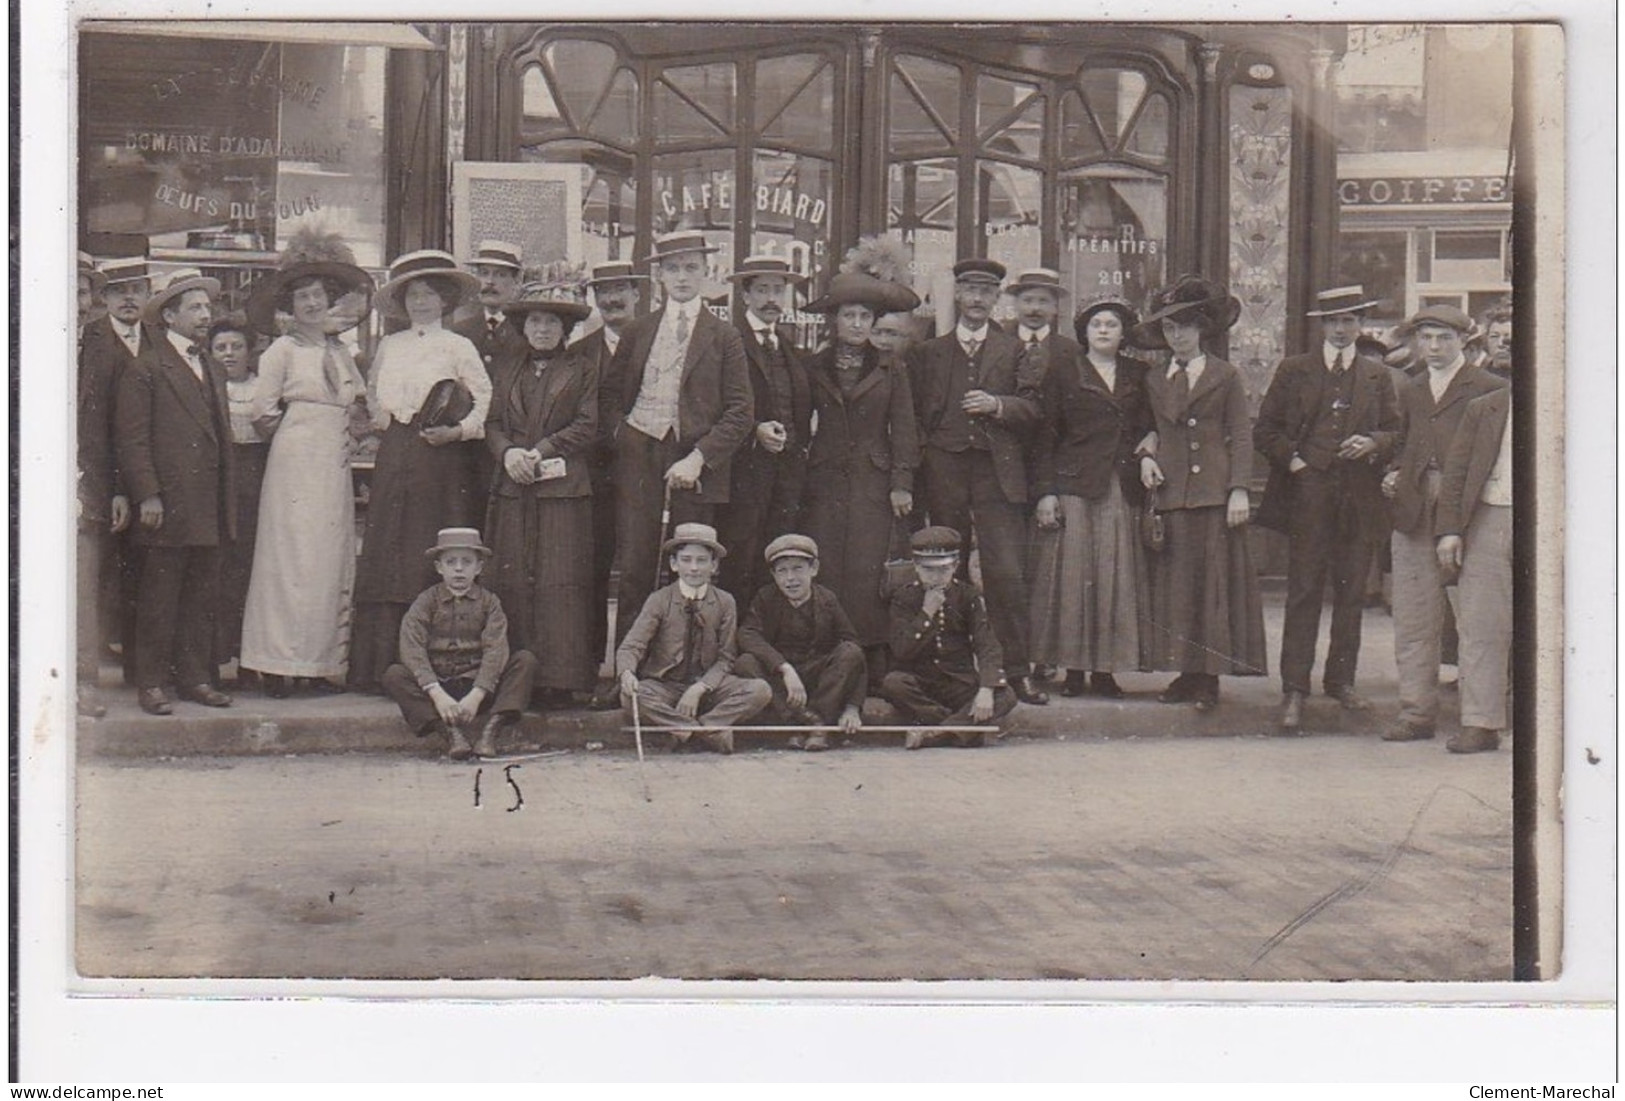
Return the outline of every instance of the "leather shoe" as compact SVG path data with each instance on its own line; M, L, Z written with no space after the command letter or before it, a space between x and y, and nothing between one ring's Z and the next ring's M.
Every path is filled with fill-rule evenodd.
M1089 686L1090 694L1101 698L1117 700L1123 699L1126 695L1111 673L1101 672L1090 672L1089 677Z
M460 726L450 726L449 731L450 740L448 748L448 756L453 760L466 760L472 755L473 750L464 732Z
M1432 740L1435 736L1435 729L1431 726L1426 726L1400 721L1382 733L1381 739L1390 742L1406 742L1424 740Z
M81 694L76 700L76 711L78 716L99 719L105 717L107 711L106 707L89 695Z
M218 690L207 684L199 684L186 688L179 689L177 693L180 699L214 708L223 708L231 706L233 701L232 697Z
M908 730L905 735L904 748L908 750L914 750L941 745L955 736L947 732L933 728L918 727Z
M1463 727L1458 733L1450 737L1446 743L1446 748L1450 753L1461 754L1495 751L1499 749L1500 741L1499 731L1476 727Z
M503 713L493 713L487 720L478 739L473 747L473 755L477 757L488 758L497 756L496 739L517 723L518 715Z
M287 699L291 693L291 688L287 677L275 674L265 674L262 678L262 687L265 695L270 698L277 699Z
M1071 698L1084 695L1088 689L1086 682L1086 674L1079 670L1068 670L1060 687L1061 695Z
M822 733L815 733L807 737L802 747L805 752L821 752L829 749L829 742L827 736Z
M588 710L595 711L619 710L622 706L619 685L613 682L598 686L587 705Z
M1303 693L1296 691L1289 691L1285 693L1279 727L1282 732L1294 734L1301 730L1302 722L1302 709L1305 697Z
M1159 702L1169 704L1186 703L1195 701L1198 687L1196 679L1188 674L1180 674L1158 695Z
M963 731L956 734L959 747L964 748L979 748L985 746L985 734L981 731Z
M1025 704L1042 706L1048 704L1049 696L1030 675L1025 675L1011 679L1010 684L1019 701Z
M162 688L156 687L140 689L138 693L138 704L143 711L149 714L167 716L173 713L170 703Z
M1354 712L1366 712L1372 709L1370 702L1356 692L1352 686L1327 686L1326 695L1338 701L1344 710Z
M731 755L734 751L733 731L729 729L706 731L703 738L707 746L711 751L725 755Z

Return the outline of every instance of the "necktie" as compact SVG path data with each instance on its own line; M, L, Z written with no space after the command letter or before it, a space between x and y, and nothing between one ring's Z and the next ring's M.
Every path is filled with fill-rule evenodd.
M130 331L120 334L122 339L132 355L139 355L139 330L131 329Z
M1027 339L1026 344L1029 351L1036 350L1036 349L1040 342L1038 336L1035 334L1031 334Z
M762 346L770 352L776 352L778 348L776 336L775 332L771 329L765 329L760 332Z
M983 342L982 340L973 337L967 340L964 345L965 350L968 358L975 359Z
M185 354L189 360L197 360L201 354L201 348L196 343L188 345Z
M688 342L690 334L689 321L686 313L679 309L676 331L676 341L679 346L684 346Z
M698 665L702 634L702 623L698 613L699 600L685 598L683 602L683 610L686 621L685 629L684 653L679 666L679 679L686 683L692 683L701 674Z
M1335 354L1332 369L1334 374L1340 374L1345 368L1345 364L1343 356L1343 352L1340 350Z
M1174 363L1176 370L1174 381L1174 387L1176 407L1180 416L1184 415L1189 404L1190 388L1187 361L1180 359L1175 359Z
M501 318L489 314L486 319L488 337L495 337Z

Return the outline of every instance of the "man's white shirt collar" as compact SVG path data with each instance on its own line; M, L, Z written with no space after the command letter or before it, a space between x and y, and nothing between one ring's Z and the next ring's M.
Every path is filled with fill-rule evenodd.
M1024 344L1036 339L1041 342L1047 340L1052 328L1047 324L1040 329L1031 329L1024 326L1020 327L1020 338Z
M698 588L692 588L685 582L679 580L678 583L680 591L683 597L688 600L696 600L703 599L706 595L709 589L709 583Z
M1186 362L1185 367L1189 380L1193 383L1205 365L1205 354L1199 354ZM1167 372L1166 377L1171 380L1175 377L1178 371L1178 365L1177 360L1171 360Z
M974 330L969 329L961 322L956 325L956 337L962 344L974 341L980 342L985 340L988 334L989 325L984 324L981 328Z
M1334 370L1340 357L1344 358L1346 366L1352 366L1355 353L1352 345L1346 348L1338 348L1326 342L1323 346L1323 362L1328 370Z

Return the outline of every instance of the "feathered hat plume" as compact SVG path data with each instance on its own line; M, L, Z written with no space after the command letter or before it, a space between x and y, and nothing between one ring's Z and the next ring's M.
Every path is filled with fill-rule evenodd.
M840 268L842 272L867 274L876 278L901 284L906 287L910 286L909 269L912 259L908 250L900 240L894 237L879 235L864 236L847 251Z

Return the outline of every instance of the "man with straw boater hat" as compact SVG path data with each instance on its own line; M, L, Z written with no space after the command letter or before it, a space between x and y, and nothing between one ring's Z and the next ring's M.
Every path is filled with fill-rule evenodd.
M729 503L720 510L719 533L733 551L724 577L727 587L746 603L769 580L761 552L767 542L794 529L797 524L811 432L811 396L807 373L789 327L781 324L788 288L806 282L781 256L759 255L747 257L728 278L737 285L744 308L735 320L749 364L755 419L754 431L736 455Z
M522 354L524 341L514 326L505 323L505 307L514 300L521 282L522 252L519 246L496 240L482 240L465 266L478 283L477 295L481 310L454 324L451 330L470 340L478 350L489 374L511 354Z
M705 256L718 250L697 230L678 230L657 237L650 261L667 299L661 309L628 325L602 385L603 418L614 444L617 498L618 613L617 638L623 638L636 611L656 586L662 557L663 518L671 523L714 523L716 511L730 499L733 458L754 426L749 371L739 332L707 310L701 295L707 276Z
M204 358L201 344L209 328L220 283L195 269L181 269L145 304L143 319L162 328L153 358L136 358L117 379L115 435L121 477L137 507L134 537L142 556L136 606L133 670L140 708L156 716L173 713L165 688L173 674L180 698L211 707L229 707L232 698L212 687L215 592L221 546L236 535L229 422L224 376Z
M613 476L614 454L610 430L617 416L604 405L605 390L602 383L628 324L633 320L649 276L637 270L631 261L613 260L593 266L588 283L602 325L570 346L591 360L600 381L599 437L589 457L589 473L594 501L593 518L594 570L592 600L594 615L590 640L593 654L602 656L607 648L609 616L609 584L616 553L616 499ZM599 686L588 705L592 710L610 710L620 707L618 692L612 681Z
M1049 698L1032 677L1028 649L1028 599L1024 568L1028 498L1027 445L1040 421L1037 372L1024 364L1019 341L988 321L1007 271L997 260L964 259L954 265L956 328L911 349L908 360L919 431L924 445L921 469L926 509L932 524L974 534L990 616L999 639L1012 689L1023 703L1046 704Z
M1003 290L1015 300L1016 326L1010 331L1021 343L1023 354L1041 381L1052 363L1073 363L1084 353L1080 343L1055 328L1062 300L1067 293L1059 272L1044 267L1024 270Z
M1397 444L1398 419L1393 386L1386 365L1356 351L1365 312L1379 303L1354 285L1321 291L1307 317L1318 319L1322 345L1315 351L1282 359L1269 385L1253 430L1254 447L1270 461L1270 477L1255 522L1285 533L1288 539L1287 591L1280 663L1284 697L1279 726L1286 734L1300 731L1304 701L1309 696L1325 587L1329 580L1333 592L1330 639L1322 680L1324 692L1352 712L1370 709L1355 689L1365 585L1378 544L1389 534L1388 508L1381 492L1381 475Z

